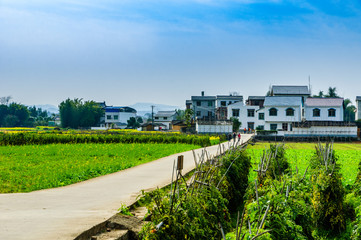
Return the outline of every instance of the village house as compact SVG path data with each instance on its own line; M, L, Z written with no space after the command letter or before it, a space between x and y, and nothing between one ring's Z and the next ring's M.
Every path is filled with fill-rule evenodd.
M253 130L257 128L260 129L264 129L265 119L264 114L264 110L263 106L265 97L254 96L250 96L246 101L246 105L242 101L234 103L228 106L228 119L237 118L241 123L241 128L244 128Z
M176 120L176 115L177 117L176 111L158 111L156 115L155 113L154 119L154 123L160 123L164 125L164 128L162 129L161 125L160 127L160 130L170 130L172 129L171 121Z
M102 123L100 127L103 128L119 128L123 129L127 127L127 121L132 117L136 118L137 111L135 109L128 107L119 107L107 106L104 108L105 112L105 118L104 123Z
M302 97L298 96L271 96L265 98L264 106L265 120L265 125L264 130L277 130L281 129L284 131L292 131L292 122L300 122L303 116Z
M308 121L340 121L340 122L344 121L344 99L342 98L307 98L305 104L305 120Z
M198 120L208 121L223 120L227 120L228 112L228 105L243 101L243 96L232 94L228 95L206 96L202 90L201 96L191 96L191 100L186 100L186 109L193 109L194 113L194 118Z
M216 99L216 96L205 96L204 91L202 91L200 96L192 96L191 99L192 102L191 105L193 109L195 119L210 120L215 120Z

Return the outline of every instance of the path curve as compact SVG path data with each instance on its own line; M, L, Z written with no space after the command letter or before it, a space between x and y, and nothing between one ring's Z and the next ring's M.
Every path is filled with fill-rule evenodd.
M64 187L37 191L26 193L0 194L0 239L7 240L30 240L49 239L68 240L73 239L81 233L97 224L106 220L115 214L122 203L129 205L134 202L142 189L153 189L157 187L162 187L170 183L171 179L173 162L178 155L184 155L184 172L190 172L195 167L192 151L179 153L128 169ZM213 156L217 154L218 145L216 146L207 147L207 151ZM242 141L247 141L251 138L252 134L246 134L242 136ZM202 149L196 149L196 153L201 154ZM226 150L229 144L224 142Z

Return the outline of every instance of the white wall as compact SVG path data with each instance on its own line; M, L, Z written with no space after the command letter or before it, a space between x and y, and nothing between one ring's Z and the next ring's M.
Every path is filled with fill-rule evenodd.
M326 127L322 126L312 126L309 128L298 128L294 127L292 131L288 131L284 132L285 137L286 136L330 136L349 137L357 137L357 127L355 126L330 126Z
M344 114L343 107L312 107L306 106L305 109L305 117L307 121L343 121L343 116ZM332 108L336 110L336 116L334 117L328 117L328 110L331 108ZM320 117L313 117L313 109L314 109L316 108L320 109Z
M106 112L105 115L105 123L126 123L127 125L127 120L128 120L132 117L136 118L136 113L124 112ZM114 115L118 115L118 119L116 120L114 119ZM109 115L111 115L111 119L107 119L108 114Z
M232 131L232 123L228 124L212 125L201 125L197 123L196 124L196 129L197 133L231 133Z
M361 119L361 101L356 101L356 105L357 111L355 116L357 121L358 120Z
M228 106L227 113L228 114L227 118L230 119L233 115L232 116L233 112L232 109L239 109L240 113L238 118L241 123L242 123L241 128L241 129L248 128L248 122L254 122L254 127L256 130L257 126L264 125L262 126L266 125L264 120L259 120L259 113L264 113L264 109L259 109L259 107L257 106L250 106L246 105L242 102L238 102ZM252 109L256 112L255 113L254 117L248 117L248 109Z
M292 106L293 107L286 106L288 107L282 106L283 107L278 106L272 107L267 106L266 108L265 106L265 116L266 122L280 122L278 123L285 122L300 122L301 120L301 106L296 106L298 107ZM286 116L286 109L288 109L289 108L293 108L294 110L294 116ZM271 108L275 108L279 111L277 111L277 116L271 116L269 115L269 111Z

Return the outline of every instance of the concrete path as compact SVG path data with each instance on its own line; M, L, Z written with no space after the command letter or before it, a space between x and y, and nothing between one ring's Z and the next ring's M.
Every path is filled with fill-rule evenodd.
M140 191L164 186L170 183L171 179L173 162L180 155L184 155L184 171L189 171L193 169L195 165L192 151L191 151L162 158L158 160L125 170L79 183L64 187L38 191L28 193L0 194L0 240L28 240L51 239L68 240L73 239L81 233L95 225L106 220L115 214L122 203L129 205L134 202ZM217 154L218 146L211 146L206 149L213 156ZM251 138L252 134L246 134L241 136L243 141L247 141ZM197 149L196 153L201 154L202 149ZM228 149L228 143L223 145Z

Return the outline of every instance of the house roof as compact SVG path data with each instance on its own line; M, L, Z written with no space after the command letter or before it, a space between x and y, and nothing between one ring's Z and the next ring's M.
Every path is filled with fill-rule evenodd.
M265 97L264 107L265 106L301 106L302 104L302 99L301 97L287 96L267 96L269 97Z
M241 101L243 100L243 96L239 96L227 95L217 95L216 98L220 100L237 100Z
M361 96L356 96L356 101L361 101Z
M105 108L106 106L105 100L104 102L97 102L95 103L101 107L101 108Z
M159 123L153 123L149 122L151 123L145 123L141 125L141 127L152 126L152 125L155 126L167 126L165 124Z
M342 98L307 98L305 102L305 105L311 107L338 107L343 106L344 99Z
M309 91L308 86L298 86L280 85L273 85L272 87L272 91L273 95L310 95Z
M250 96L249 95L248 100L265 100L265 96Z
M176 112L174 111L158 111L157 114L154 115L157 117L170 117L176 114Z
M193 96L192 95L191 100L194 101L198 100L203 101L201 100L205 101L208 100L206 101L211 100L216 100L216 96Z
M138 112L133 108L127 107L115 107L111 106L113 107L105 107L105 112L129 112L134 113Z

